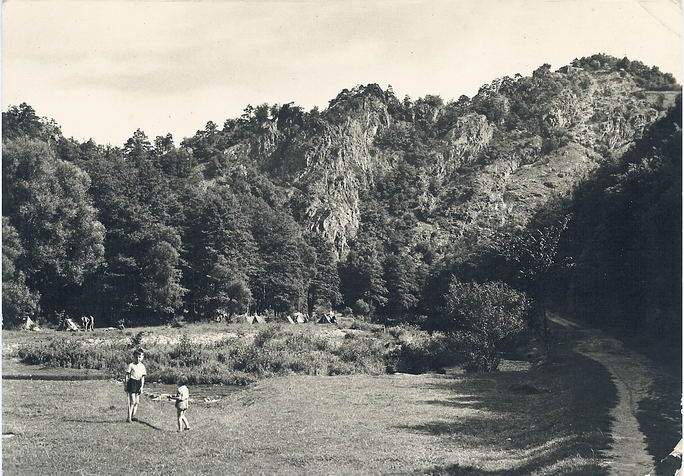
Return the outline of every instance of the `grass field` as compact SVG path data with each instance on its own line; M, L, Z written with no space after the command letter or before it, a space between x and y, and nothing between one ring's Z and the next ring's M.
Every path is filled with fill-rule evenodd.
M566 349L557 365L529 370L523 364L507 363L499 373L465 375L455 370L442 374L421 374L317 376L293 375L270 378L208 402L198 396L187 414L193 430L176 434L173 405L143 397L138 423L125 424L125 396L118 381L31 381L5 380L3 384L3 467L8 474L101 473L194 473L291 474L312 473L555 474L563 471L576 474L604 474L601 451L609 444L609 411L615 400L615 390L603 366ZM151 393L164 390L148 386ZM204 395L211 395L211 389L204 388Z

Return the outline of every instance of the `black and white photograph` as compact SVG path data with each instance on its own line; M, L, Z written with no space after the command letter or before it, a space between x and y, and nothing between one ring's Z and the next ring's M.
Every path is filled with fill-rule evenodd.
M682 469L682 0L24 0L3 0L1 37L2 191L1 472L8 475L238 474L243 475L680 475Z

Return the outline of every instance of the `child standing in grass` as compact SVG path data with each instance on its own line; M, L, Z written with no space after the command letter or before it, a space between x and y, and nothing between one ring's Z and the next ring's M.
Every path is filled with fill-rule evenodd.
M125 390L128 396L128 413L127 422L135 421L139 402L139 398L144 386L144 381L146 374L146 369L142 362L144 354L142 349L136 349L133 353L134 362L129 363L126 371L125 380Z
M185 413L188 408L189 398L189 390L186 384L188 380L184 377L179 377L177 384L177 392L176 396L169 396L168 398L176 402L178 432L183 431L183 425L185 426L185 430L191 430L187 419Z

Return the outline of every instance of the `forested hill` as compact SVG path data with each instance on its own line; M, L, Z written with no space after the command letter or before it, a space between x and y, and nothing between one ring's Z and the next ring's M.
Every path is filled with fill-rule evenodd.
M348 307L377 319L412 319L434 311L430 278L479 256L504 230L523 229L539 212L570 193L604 163L618 161L674 104L680 90L673 77L635 61L594 54L555 71L545 64L529 76L503 77L483 86L473 98L464 97L446 103L438 96L402 99L374 84L344 90L323 110L306 111L293 104L248 106L241 117L226 120L222 127L210 122L198 133L177 143L170 135L151 139L138 129L121 148L66 139L53 121L39 118L29 105L12 106L3 116L3 308L6 321L19 320L30 315L95 314L105 321L153 322L184 313L195 319L250 310L283 312Z

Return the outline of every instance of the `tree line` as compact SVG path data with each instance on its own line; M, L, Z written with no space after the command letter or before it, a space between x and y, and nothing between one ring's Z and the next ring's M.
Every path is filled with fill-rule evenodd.
M678 283L680 212L678 185L681 175L677 108L652 127L625 157L611 159L569 198L551 209L541 211L526 227L496 228L481 222L467 228L459 206L473 194L470 182L458 178L463 169L513 155L530 161L570 140L561 128L544 123L552 99L565 90L580 96L590 82L593 69L628 72L653 89L676 89L674 78L637 63L596 55L572 63L583 71L569 75L551 73L546 64L529 77L504 78L486 86L472 99L463 97L445 105L438 96L402 100L374 85L341 93L326 111L305 111L293 104L249 106L241 117L228 120L220 127L212 123L177 145L170 134L150 139L139 129L119 148L65 138L54 121L39 117L27 103L3 111L3 313L6 323L20 322L28 316L97 315L99 322L159 323L181 316L191 319L207 319L247 312L315 312L335 308L382 322L412 322L434 329L471 329L478 313L463 294L473 295L543 329L541 306L551 296L613 313L591 312L595 319L616 320L630 310L630 324L638 324L637 310L657 309L655 320L667 329L675 324L680 297L672 283ZM360 226L345 255L306 223L291 180L306 166L306 152L322 132L339 123L367 100L379 101L393 120L375 136L374 146L391 165L375 175L372 186L360 189ZM464 114L481 114L496 127L491 144L477 155L460 157L453 174L432 173L447 153L444 138ZM507 333L496 329L489 334L501 340ZM535 137L541 137L541 146L524 145Z
M95 314L107 323L123 318L132 323L159 322L184 312L194 318L214 316L218 312L272 311L283 312L319 305L330 306L340 300L331 246L306 234L283 207L282 195L269 180L247 169L210 184L192 166L192 156L184 148L174 146L169 135L150 142L142 131L136 131L121 149L63 138L54 123L37 117L30 106L23 104L3 113L4 138L3 143L3 306L8 323L40 313L45 316Z

